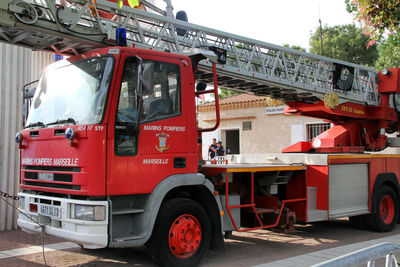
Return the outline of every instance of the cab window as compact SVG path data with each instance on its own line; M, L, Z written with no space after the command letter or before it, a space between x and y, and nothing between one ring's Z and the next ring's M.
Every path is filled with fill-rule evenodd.
M175 116L180 115L181 111L181 99L180 70L178 65L169 63L159 62L154 62L154 89L148 94L143 96L143 110L141 118L141 122L144 123L160 120Z
M137 78L138 62L137 58L134 57L126 59L120 87L119 99L115 125L115 154L123 156L131 156L137 154L137 142L138 138L137 133L137 106L138 101L137 86L138 82Z
M136 56L126 59L121 81L119 99L116 117L115 130L115 151L116 155L125 156L133 156L137 154L138 150L138 138L139 128L136 123L139 121L143 124L176 116L181 115L181 94L180 71L179 66L175 64L153 61L144 61L144 63L150 62L154 71L152 88L148 88L140 95L138 91L138 72L139 62ZM136 117L140 115L140 120Z

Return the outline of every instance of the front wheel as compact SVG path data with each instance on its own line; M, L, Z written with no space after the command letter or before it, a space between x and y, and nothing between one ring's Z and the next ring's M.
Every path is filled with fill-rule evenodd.
M375 195L373 203L374 207L374 213L367 216L366 219L366 224L371 228L376 231L381 232L387 232L393 230L397 222L399 214L399 211L397 195L391 187L384 185L378 188Z
M161 206L148 247L150 253L154 261L161 266L197 266L210 246L211 236L211 231L210 222L207 214L203 207L193 200L182 198L177 198L169 201Z

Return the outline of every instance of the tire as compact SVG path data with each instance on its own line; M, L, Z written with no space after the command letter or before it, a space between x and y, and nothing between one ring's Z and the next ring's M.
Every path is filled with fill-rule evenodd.
M211 224L207 214L203 207L198 203L192 200L183 198L177 198L169 201L161 206L150 240L147 245L150 254L154 261L160 266L177 266L181 267L190 266L197 266L200 262L210 246L211 238Z
M365 217L365 222L368 227L373 230L379 232L387 232L393 230L398 220L399 214L399 207L397 195L391 187L385 185L381 185L376 191L375 196L373 196L373 213Z

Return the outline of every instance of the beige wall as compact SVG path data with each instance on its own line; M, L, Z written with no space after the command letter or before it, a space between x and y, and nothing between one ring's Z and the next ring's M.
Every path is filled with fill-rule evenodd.
M255 107L251 108L230 110L221 110L221 116L222 120L218 131L222 131L225 129L240 129L240 149L241 154L254 154L277 153L281 152L282 149L291 145L292 137L292 124L303 124L313 122L323 122L319 120L312 118L280 114L272 115L267 115L265 111L265 107ZM213 126L215 122L206 123L202 120L215 119L215 114L214 110L209 112L199 112L199 123L201 127L208 127ZM243 130L242 125L243 121L252 121L252 130ZM256 117L252 119L246 119L224 120L225 119L244 117L252 117L252 116ZM223 143L225 145L224 135L220 134ZM210 144L203 144L203 146L207 146Z

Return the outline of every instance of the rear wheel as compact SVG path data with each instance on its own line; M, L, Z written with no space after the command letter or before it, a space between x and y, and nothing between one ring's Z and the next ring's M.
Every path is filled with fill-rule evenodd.
M398 200L396 194L392 188L388 186L384 185L378 188L375 195L373 203L374 207L374 213L367 216L365 221L368 226L374 230L381 232L385 232L393 230L398 220L399 213L398 208Z
M156 263L163 266L194 266L198 265L210 245L211 235L210 221L206 212L198 203L192 200L181 198L169 200L166 204L162 205L154 227L153 233L148 245L149 252Z

